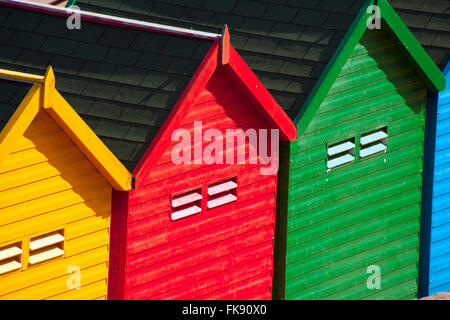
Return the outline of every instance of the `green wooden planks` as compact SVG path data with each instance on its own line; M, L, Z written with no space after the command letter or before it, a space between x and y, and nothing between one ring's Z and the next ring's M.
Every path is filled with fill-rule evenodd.
M301 137L291 143L288 193L287 202L285 299L401 299L415 297L417 289L417 271L420 219L420 211L426 95L426 87L414 68L403 57L400 49L387 33L367 31L356 46L324 100ZM388 127L387 151L362 159L357 156L355 162L327 171L327 145L354 137L356 142L361 135L384 126ZM370 265L380 265L382 289L368 289L366 282L370 275L365 270Z

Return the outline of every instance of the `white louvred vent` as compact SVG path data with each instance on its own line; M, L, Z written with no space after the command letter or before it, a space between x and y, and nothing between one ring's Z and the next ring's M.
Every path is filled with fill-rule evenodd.
M388 136L386 132L385 133L385 128L378 131L368 134L361 136L361 145L365 145L381 140L386 139Z
M330 169L352 162L355 159L354 154L355 144L353 139L345 141L335 144L329 146L327 151L328 155L327 164L327 168Z
M64 254L64 250L55 247L37 254L31 255L30 255L29 259L29 263L32 264L36 264L40 262L46 261L60 256Z
M15 245L5 249L0 249L0 261L20 255L22 253L22 249L19 247Z
M209 186L207 191L208 195L207 208L210 209L214 208L233 202L237 200L236 191L237 187L237 183L236 178L226 180L222 181Z
M172 203L171 201L172 207L171 218L173 221L201 212L201 202L202 196L201 189L193 191L172 197Z
M31 250L35 250L48 246L64 241L64 236L58 232L35 240L30 241L30 248Z
M15 260L14 260L1 264L0 262L0 275L6 273L16 270L20 269L22 266L23 265L19 262Z
M210 187L208 187L208 195L213 195L217 194L227 191L229 191L237 188L237 184L235 181L231 180L223 182Z
M354 143L350 141L345 141L347 142L340 143L329 147L328 151L328 155L331 156L347 151L351 150L355 148L355 144Z
M183 205L197 201L202 199L202 196L200 192L194 192L183 196L175 198L175 196L172 200L172 207L179 207Z
M49 233L35 237L30 240L30 245L29 264L32 265L49 260L59 257L64 255L64 232L62 229L57 231Z
M208 201L207 204L208 209L210 209L223 205L230 203L237 200L237 197L233 194L230 192L214 199Z
M0 275L6 273L16 270L20 269L22 267L21 260L22 249L21 248L20 243L16 243L4 247L0 247Z
M362 158L367 157L371 155L387 151L387 140L388 136L387 132L387 128L383 128L372 132L365 134L361 136L361 140L360 157Z

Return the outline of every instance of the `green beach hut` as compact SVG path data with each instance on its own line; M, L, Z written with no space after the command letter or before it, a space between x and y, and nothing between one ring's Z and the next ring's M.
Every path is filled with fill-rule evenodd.
M409 299L417 297L422 178L424 149L425 113L427 102L427 92L444 90L445 79L439 69L403 23L387 1L380 0L375 8L373 1L367 1L362 8L295 119L298 132L297 140L282 147L286 162L282 168L285 183L280 183L279 212L283 216L279 224L277 291L278 297L284 299Z

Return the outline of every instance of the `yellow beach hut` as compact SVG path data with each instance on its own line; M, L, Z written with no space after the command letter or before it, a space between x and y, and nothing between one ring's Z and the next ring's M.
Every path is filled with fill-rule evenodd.
M0 69L0 118L3 122L3 128L0 124L0 299L107 299L110 233L111 199L113 189L124 191L131 189L131 175L72 108L55 88L55 78L51 66L43 77ZM28 83L29 90L18 107L11 103L15 87Z

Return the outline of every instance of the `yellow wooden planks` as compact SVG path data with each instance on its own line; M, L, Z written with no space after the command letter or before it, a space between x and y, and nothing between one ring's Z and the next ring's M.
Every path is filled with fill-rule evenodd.
M9 153L11 148L15 143L18 137L20 137L35 117L39 110L40 92L40 86L35 83L29 91L19 106L0 133L0 166L4 159Z
M82 236L86 234L94 233L101 230L108 229L110 226L110 211L106 212L105 210L104 216L96 215L72 222L67 225L67 229L65 235L66 241L74 239Z
M106 280L101 280L96 282L95 282L82 287L80 290L71 290L55 296L48 298L48 300L87 300L94 299L100 295L104 294L107 290L107 284Z
M78 227L88 220L91 225L87 226L89 228L88 233L92 230L98 230L103 229L109 222L110 212L110 195L102 198L96 199L90 201L79 203L40 215L27 218L26 224L22 220L1 226L0 227L0 245L11 242L11 240L22 239L31 233L41 233L48 229L58 229L69 221L69 226L66 230L66 239L69 239L81 236L84 232ZM89 220L94 217L97 220ZM45 220L45 224L41 223ZM73 229L70 225L73 224Z
M54 93L52 107L47 110L52 117L64 130L73 141L102 174L105 178L115 189L125 191L130 190L132 177L128 170L122 164L93 132L89 127L56 90Z
M23 271L0 277L0 281L2 284L0 287L0 299L3 299L6 294L12 293L41 283L44 287L46 282L59 277L63 277L68 275L68 267L74 265L82 269L88 268L108 261L108 248L104 246L72 257L59 259L31 267ZM107 271L99 279L107 279ZM54 295L61 293L59 292L54 292Z
M106 197L111 194L111 190L102 189L103 183L100 185L96 184L74 188L73 190L66 190L46 196L45 202L40 198L19 204L15 206L13 211L8 208L0 209L0 214L2 217L2 223L7 224L11 223L53 211L79 203L83 203L92 200Z
M66 273L62 276L51 279L45 282L26 287L1 297L1 299L19 299L23 300L36 299L46 299L56 295L54 293L62 293L69 292L72 290L80 290L79 294L83 290L85 286L88 286L92 283L104 280L108 270L108 266L106 262L88 268L80 269L80 279L81 284L80 289L73 288L69 288L67 284L69 277L73 276L73 273Z
M99 247L109 245L109 229L104 229L102 230L79 237L72 240L66 241L65 246L65 256L70 257Z

